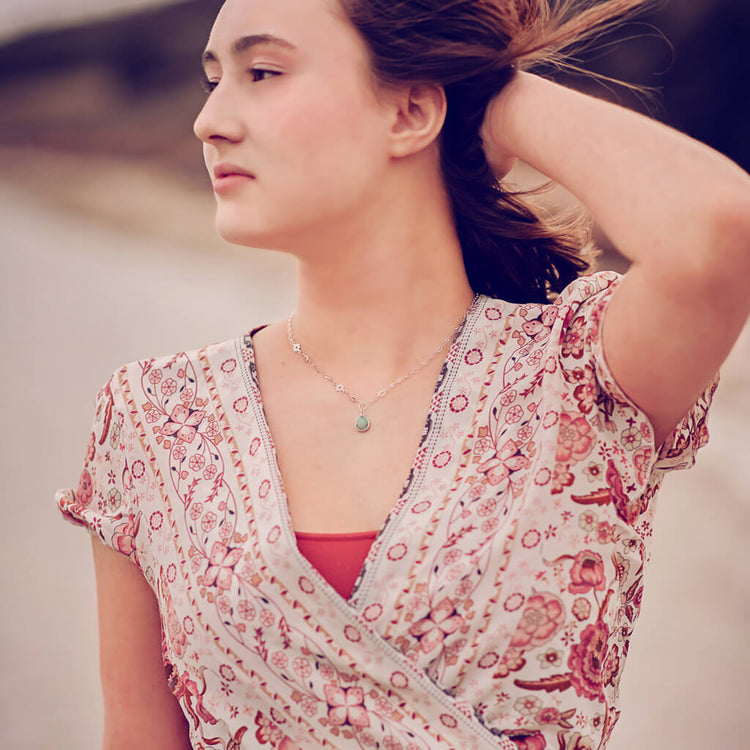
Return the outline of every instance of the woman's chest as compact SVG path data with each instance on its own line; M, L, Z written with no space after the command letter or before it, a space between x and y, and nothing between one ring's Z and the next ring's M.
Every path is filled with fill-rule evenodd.
M297 388L284 390L263 386L263 408L273 443L283 491L294 530L319 533L343 533L379 530L401 496L406 481L413 471L429 420L439 370L405 384L370 406L366 412L371 427L365 432L359 433L353 425L360 411L343 393L321 388L316 381L301 383ZM270 373L261 386L273 382Z

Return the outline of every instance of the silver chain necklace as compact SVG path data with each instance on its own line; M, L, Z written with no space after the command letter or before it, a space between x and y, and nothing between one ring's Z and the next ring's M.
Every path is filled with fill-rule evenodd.
M314 369L317 373L334 386L335 390L347 396L359 409L359 415L354 424L355 431L362 433L367 432L371 426L371 421L366 412L371 405L384 397L399 385L416 375L438 356L447 346L453 342L475 305L479 295L476 294L461 320L451 333L433 350L429 356L404 375L399 377L378 391L376 395L365 401L360 400L350 392L347 388L321 369L302 348L301 344L294 337L293 325L294 313L289 315L287 328L288 338L293 352L300 355L308 365Z

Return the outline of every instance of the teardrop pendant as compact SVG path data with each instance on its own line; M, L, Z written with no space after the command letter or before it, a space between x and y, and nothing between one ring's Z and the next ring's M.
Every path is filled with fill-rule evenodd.
M354 424L355 428L358 432L363 433L370 429L370 422L367 416L363 412L357 419Z

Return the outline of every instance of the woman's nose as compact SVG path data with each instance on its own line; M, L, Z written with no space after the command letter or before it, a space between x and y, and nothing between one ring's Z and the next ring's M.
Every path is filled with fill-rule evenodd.
M195 121L193 128L196 137L204 143L209 143L218 140L226 140L234 142L241 140L243 131L242 123L238 113L226 93L217 88L209 95Z

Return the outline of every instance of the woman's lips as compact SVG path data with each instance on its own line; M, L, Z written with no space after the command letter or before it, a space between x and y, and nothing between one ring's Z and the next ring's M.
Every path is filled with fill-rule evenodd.
M213 185L215 193L220 194L231 190L254 180L253 176L241 174L228 174L216 179L215 178Z
M214 176L213 185L215 193L223 193L245 184L255 179L253 175L240 167L229 164L218 164L213 171Z

